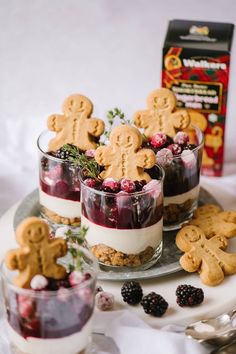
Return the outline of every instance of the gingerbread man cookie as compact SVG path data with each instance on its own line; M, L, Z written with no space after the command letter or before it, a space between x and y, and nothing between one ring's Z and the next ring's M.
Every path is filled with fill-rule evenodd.
M165 88L161 88L153 91L149 95L147 99L147 110L139 111L135 113L134 118L134 124L139 128L144 128L144 133L149 139L157 132L162 132L172 137L176 134L177 130L181 130L187 128L190 123L190 117L187 110L179 110L173 113L176 105L176 99L174 94L169 90Z
M35 217L29 217L22 222L17 228L16 233L16 239L21 248L18 249L10 250L5 257L5 262L7 267L12 270L18 270L20 274L13 279L14 284L23 288L29 288L31 280L35 275L40 274L44 275L44 276L56 279L63 279L66 274L66 270L63 266L56 263L57 258L65 256L67 252L67 248L66 241L60 238L54 239L49 239L49 228L48 224L39 218Z
M236 236L236 211L222 211L220 207L216 205L212 204L207 204L200 207L194 212L193 219L189 221L189 224L197 226L201 228L204 232L207 238L210 238L216 235L221 235L230 238Z
M109 146L102 146L98 147L95 153L95 159L99 165L104 166L105 168L100 175L103 179L111 177L117 180L124 178L128 178L134 180L144 180L148 181L151 179L148 173L144 172L144 169L150 169L155 165L156 161L155 155L153 151L149 149L141 149L142 141L142 136L137 128L127 125L121 125L114 128L111 133L109 138L110 144Z
M236 253L232 253L232 254L224 252L227 246L227 239L223 236L215 236L208 240L205 235L202 229L196 226L190 225L184 227L177 233L176 240L176 244L179 249L185 253L180 259L180 263L183 269L189 272L194 272L198 271L200 274L200 279L204 284L213 286L217 285L223 281L225 275L228 275L236 273Z
M95 139L99 137L103 134L105 127L104 123L101 119L90 118L93 110L92 102L86 97L78 94L75 94L68 97L65 101L62 107L63 115L55 114L49 116L47 124L50 131L55 131L57 136L49 142L49 151L56 151L65 144L72 144L84 151L91 149L95 149L97 146Z

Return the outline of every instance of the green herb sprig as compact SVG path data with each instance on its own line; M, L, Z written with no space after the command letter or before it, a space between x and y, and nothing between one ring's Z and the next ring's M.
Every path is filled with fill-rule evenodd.
M68 266L70 272L73 271L83 271L83 263L82 261L83 257L83 253L79 246L82 246L84 243L86 234L89 228L82 226L77 233L73 232L72 231L71 229L67 231L66 236L66 241L68 244L68 251L71 256L72 260L70 264Z
M62 148L63 151L68 152L68 161L69 161L75 166L79 166L85 176L97 179L99 175L100 171L99 170L99 166L95 160L87 157L84 153L82 153L74 146L70 144L65 144Z
M120 108L115 107L113 110L109 110L107 113L107 115L108 127L106 128L104 133L105 139L108 139L110 135L112 128L117 117L121 124L130 124L130 120L128 120L125 116L124 112L119 109Z

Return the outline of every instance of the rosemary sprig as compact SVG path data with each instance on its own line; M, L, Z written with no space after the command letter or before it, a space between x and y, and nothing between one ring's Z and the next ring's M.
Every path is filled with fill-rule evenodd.
M80 229L77 233L73 233L72 230L68 230L66 234L66 241L69 245L68 250L69 254L71 255L72 261L68 266L70 272L73 271L82 271L83 269L83 264L82 260L83 256L83 253L79 246L83 245L88 228L83 226Z
M75 166L79 166L83 173L88 177L94 178L97 179L99 175L99 166L95 160L87 157L84 153L81 153L75 146L68 144L66 144L62 147L63 151L68 152L68 161L69 161Z

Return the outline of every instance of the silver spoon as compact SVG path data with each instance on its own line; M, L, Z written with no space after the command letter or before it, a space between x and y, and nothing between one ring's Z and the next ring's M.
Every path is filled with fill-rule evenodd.
M207 320L202 320L191 324L187 326L185 330L185 334L189 337L199 341L200 342L220 346L226 345L236 339L236 309L215 317Z

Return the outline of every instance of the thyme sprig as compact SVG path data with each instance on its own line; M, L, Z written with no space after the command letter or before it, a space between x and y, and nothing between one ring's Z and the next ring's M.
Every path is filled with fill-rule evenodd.
M71 256L72 260L71 262L68 266L70 272L73 271L83 271L83 263L82 258L83 260L83 252L79 246L82 246L84 243L86 234L89 228L82 226L77 233L73 232L70 228L67 232L66 235L66 241L68 245L68 251Z
M110 135L112 129L116 119L118 118L121 124L130 124L130 120L128 120L125 116L124 112L120 109L116 107L112 110L109 110L107 113L108 128L107 126L103 135L104 135L106 139L108 139Z
M85 176L97 179L99 175L99 166L95 160L87 157L84 153L80 152L76 147L70 144L65 144L62 148L63 151L68 152L68 161L69 161L75 166L79 166Z

